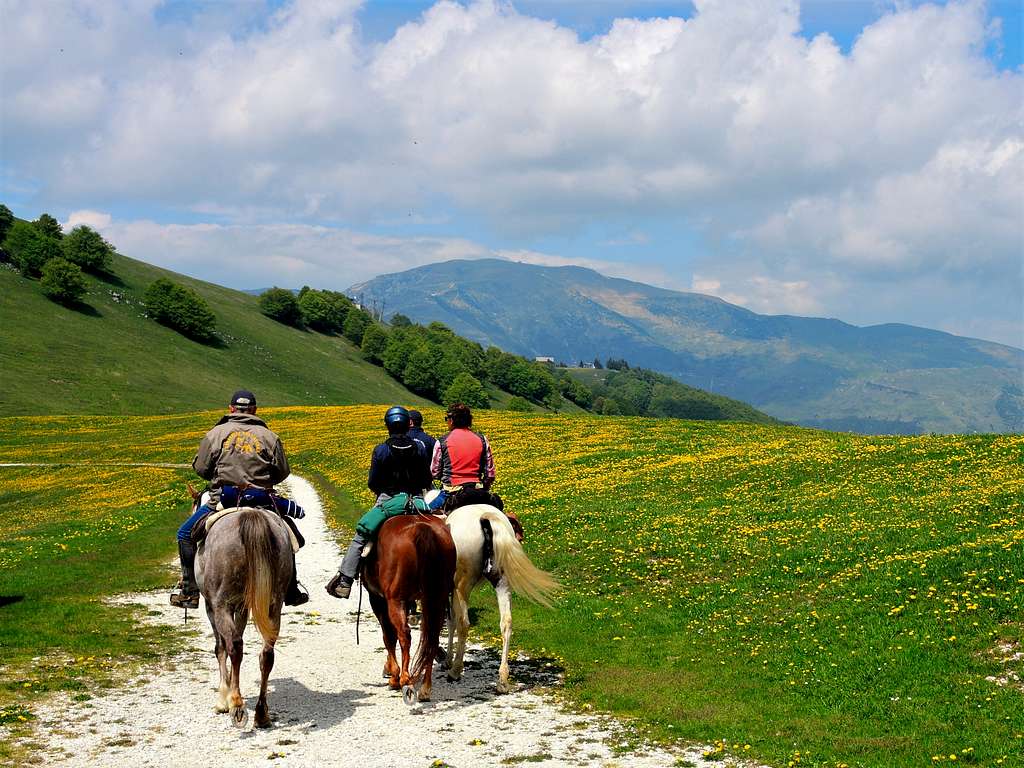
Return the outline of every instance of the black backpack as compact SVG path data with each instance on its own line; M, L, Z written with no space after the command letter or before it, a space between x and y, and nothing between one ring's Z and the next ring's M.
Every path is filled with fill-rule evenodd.
M406 435L394 435L385 440L390 452L386 467L389 480L389 491L420 495L429 483L427 468L421 445Z

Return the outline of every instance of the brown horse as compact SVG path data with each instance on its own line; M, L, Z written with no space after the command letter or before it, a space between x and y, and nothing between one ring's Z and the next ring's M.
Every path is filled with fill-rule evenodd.
M277 514L257 508L243 508L222 518L212 527L196 558L197 576L216 641L215 652L219 663L220 679L216 708L218 712L231 712L234 725L244 727L249 717L240 690L240 669L243 653L243 634L250 615L263 638L263 647L260 655L261 685L255 712L255 726L262 728L271 726L267 703L267 682L274 663L274 645L279 635L281 612L293 567L292 544L286 525Z
M431 696L433 662L439 648L439 637L453 587L456 562L456 550L451 536L443 521L433 515L398 515L386 520L379 530L375 544L363 563L362 580L369 593L371 606L381 625L387 656L383 671L392 689L402 690L405 702L410 705L414 699L427 702ZM411 638L406 606L416 599L421 605L420 640L411 675L409 670ZM401 646L402 661L399 667L395 652L396 640Z

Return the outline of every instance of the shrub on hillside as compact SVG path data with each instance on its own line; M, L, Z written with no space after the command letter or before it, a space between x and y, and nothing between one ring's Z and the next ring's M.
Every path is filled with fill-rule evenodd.
M411 352L400 380L410 389L418 394L430 397L437 394L437 378L434 368L434 360L428 346L424 345L416 348Z
M47 213L43 213L33 224L41 234L59 241L64 236L61 225L54 217Z
M12 212L6 205L0 204L0 243L2 243L7 234L14 222L14 217Z
M144 297L148 315L160 323L174 329L191 338L201 341L209 341L215 338L216 318L207 303L193 290L177 284L165 278L159 278L147 288Z
M341 332L347 313L345 308L325 292L304 287L299 293L298 304L305 324L314 329L326 333Z
M42 275L40 284L43 292L47 297L56 302L67 305L74 304L86 293L87 285L80 267L62 258L55 258L46 262L41 271Z
M354 309L348 313L344 322L342 330L344 336L357 345L361 344L363 335L367 327L371 324L372 320L369 314L364 311L358 309Z
M486 390L478 380L470 374L464 372L457 375L445 392L443 399L443 405L449 406L455 403L461 402L473 408L488 408L490 402Z
M511 411L522 412L531 412L533 409L529 401L522 397L517 395L510 398L508 402L507 409Z
M84 269L95 273L100 272L108 272L111 266L114 249L98 232L87 226L81 225L76 227L62 239L61 244L66 259Z
M3 247L23 275L30 277L39 275L44 264L51 259L61 257L61 249L59 241L45 235L34 225L23 221L14 221L3 242Z
M364 331L361 343L361 351L364 358L373 363L380 364L383 362L383 355L388 344L388 334L384 327L378 323L372 323Z
M260 310L264 315L284 324L301 328L303 320L302 312L297 299L293 292L283 288L273 287L260 295L258 302Z

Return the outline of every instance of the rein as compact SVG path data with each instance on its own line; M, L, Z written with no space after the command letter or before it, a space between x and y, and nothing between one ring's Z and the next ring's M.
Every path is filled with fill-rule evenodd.
M359 631L361 615L361 609L363 593L363 579L359 578L359 599L357 609L356 634L356 644L359 645Z

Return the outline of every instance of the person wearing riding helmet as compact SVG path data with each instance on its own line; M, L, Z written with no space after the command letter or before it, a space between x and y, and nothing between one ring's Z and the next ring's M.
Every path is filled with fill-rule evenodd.
M377 497L375 506L379 506L397 494L404 493L410 496L422 496L424 489L430 486L429 458L424 451L422 444L409 437L410 415L408 410L400 406L393 406L385 412L384 420L389 436L386 441L376 446L372 454L368 478L368 487ZM357 530L336 574L326 585L326 591L334 597L348 598L354 581L357 575L362 550L368 541L357 525Z

